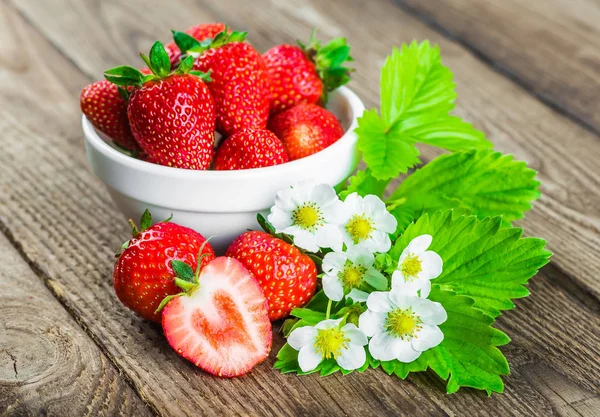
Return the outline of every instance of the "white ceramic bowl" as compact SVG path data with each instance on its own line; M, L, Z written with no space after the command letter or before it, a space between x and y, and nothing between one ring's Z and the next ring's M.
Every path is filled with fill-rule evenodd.
M357 137L353 131L364 108L362 101L349 88L341 87L330 95L329 109L337 116L346 132L337 142L320 152L304 158L276 166L246 170L228 171L199 171L161 166L136 159L122 153L111 145L99 135L84 115L82 121L87 157L92 170L97 177L104 182L115 203L127 218L138 220L147 207L155 220L168 218L172 214L173 222L190 227L206 237L213 236L211 243L217 252L222 254L233 240L248 229L257 228L256 218L257 212L266 211L273 205L277 191L301 180L311 178L334 186L345 180L357 166L359 156L356 147Z

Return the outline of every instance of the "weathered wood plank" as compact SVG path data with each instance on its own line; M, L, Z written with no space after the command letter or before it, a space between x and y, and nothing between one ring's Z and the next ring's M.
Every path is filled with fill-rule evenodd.
M600 31L597 23L600 18L600 5L594 0L524 0L446 0L433 2L414 0L394 0L397 4L429 23L440 28L454 38L483 56L494 66L515 79L535 94L575 119L587 125L596 133L600 132L600 84L597 76L600 69Z
M174 27L183 28L198 22L220 20L250 32L250 39L260 51L276 44L308 37L312 27L320 27L323 38L346 35L354 49L356 72L351 85L370 107L376 105L378 94L378 73L385 57L395 45L415 39L429 39L440 44L445 62L454 71L460 99L457 112L485 131L499 150L515 154L540 172L543 196L522 224L530 234L545 237L554 253L553 261L587 291L600 298L600 281L594 278L600 274L600 221L597 208L600 204L600 172L597 162L600 158L600 139L541 103L521 88L487 67L459 45L434 32L387 1L369 2L369 8L361 1L300 2L296 1L265 3L260 7L257 3L232 0L198 4L192 0L179 0L180 6L156 13L145 13L138 19L124 20L132 5L65 0L51 5L31 0L23 0L14 4L30 19L90 77L100 77L103 70L118 64L140 62L137 53L146 49L156 37L168 38L168 29ZM62 12L53 19L48 19L58 9L71 11L83 17L73 18ZM151 1L144 2L146 10L158 10L159 6ZM424 149L424 160L430 159L437 154L430 149Z
M114 366L70 316L52 295L4 236L0 236L0 317L0 415L5 416L144 416L154 415L150 410L127 384Z
M558 415L574 408L590 415L597 404L599 374L597 364L599 336L585 326L598 322L598 302L592 298L582 304L556 283L567 278L539 276L532 286L533 296L519 303L519 309L504 316L500 322L515 340L506 350L513 369L504 395L490 398L468 390L452 396L443 396L443 385L432 375L419 375L403 383L378 371L344 377L336 375L327 378L284 376L270 369L274 356L243 379L227 380L211 378L180 358L165 344L159 329L135 317L118 303L111 286L112 252L126 238L128 232L98 181L88 172L83 155L76 98L79 88L89 80L28 28L16 16L10 16L12 37L0 47L0 98L14 104L1 112L0 128L9 140L0 156L0 188L5 205L0 206L1 227L17 241L27 259L41 271L49 287L132 382L142 397L164 415L222 414L265 415L345 415L361 413L368 415L497 415L500 410L513 415ZM373 105L377 83L366 75L375 73L391 43L382 51L370 50L357 38L377 35L359 31L359 17L334 13L316 2L295 11L289 5L277 4L278 22L270 22L262 12L249 5L225 1L216 8L192 5L139 15L140 19L122 18L114 30L123 33L124 50L138 51L137 42L150 45L151 38L142 35L153 19L166 22L165 28L224 18L225 13L232 13L230 23L254 22L256 44L264 46L290 39L290 34L306 34L317 19L334 34L356 28L351 40L360 45L355 55L366 57L354 86ZM64 17L40 4L36 5L47 14L48 24L33 17L38 13L21 0L17 5L78 65L87 61L83 51L60 30L91 36L80 43L90 45L105 36L82 29L95 23ZM112 28L111 17L134 13L137 5L91 4L89 11L80 14L100 21L104 30ZM441 45L467 74L487 70L451 43ZM478 79L485 86L494 81L510 92L501 99L537 103L504 79L486 73ZM572 128L538 103L534 108L557 127ZM407 19L408 30L397 33L399 40L411 38L411 31L428 34L419 24ZM381 8L377 13L365 16L364 21L376 18L390 22L387 13L399 13L395 8ZM480 115L484 128L506 138L501 126ZM5 64L3 51L18 50L22 51L12 68ZM473 94L471 106L480 105L485 93ZM93 73L120 62L98 62ZM568 387L572 395L562 399L555 393ZM99 46L100 53L112 58L109 46ZM477 115L479 111L462 106L459 111ZM43 73L30 70L44 64ZM565 187L559 182L557 195L561 195ZM579 173L570 171L571 178L577 178ZM500 117L518 117L505 112ZM68 10L55 5L63 14ZM153 3L143 9L152 10Z
M394 415L421 410L432 415L445 414L413 384L388 384L389 378L379 372L371 372L366 378L333 376L327 379L285 376L271 369L274 357L246 377L232 380L213 378L176 355L163 338L161 329L134 316L118 302L111 285L112 251L127 235L126 228L102 187L86 168L78 123L78 91L88 81L17 16L7 13L3 18L10 35L1 34L4 41L1 51L14 51L18 45L27 51L12 60L13 67L3 66L0 75L0 97L3 102L11 102L11 107L2 109L0 124L8 150L0 155L1 227L17 241L28 260L37 267L51 290L90 333L101 348L130 379L141 396L163 415L310 415L321 413L328 415L366 414L375 408L383 415ZM36 71L43 64L44 71Z

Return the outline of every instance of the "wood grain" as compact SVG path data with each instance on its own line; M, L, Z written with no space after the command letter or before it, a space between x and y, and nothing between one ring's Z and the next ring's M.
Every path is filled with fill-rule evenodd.
M126 383L112 364L55 299L4 236L0 236L0 315L0 416L67 416L149 416L153 415L149 409Z
M551 250L556 252L552 260L582 288L600 298L600 281L596 279L600 272L600 220L597 208L600 204L599 138L530 96L522 88L491 70L459 45L446 39L386 1L370 2L368 8L360 1L263 1L263 6L238 0L198 3L191 0L179 0L179 7L161 8L160 2L146 1L144 7L162 12L142 14L139 19L125 19L135 3L58 0L51 5L31 0L22 0L14 5L42 30L53 43L90 77L99 77L103 70L116 65L139 62L138 51L147 49L156 37L166 38L170 27L184 28L198 22L220 20L250 32L250 40L261 52L273 45L308 37L312 27L320 27L322 37L347 36L356 56L356 72L350 85L364 100L368 108L376 105L378 96L378 73L384 59L393 46L416 39L430 39L441 46L445 63L454 71L459 95L457 113L485 131L499 150L513 154L539 171L543 196L521 224L532 234L547 238ZM438 153L424 147L424 160L429 160ZM72 14L61 13L52 19L46 18L59 10L72 10Z
M439 1L395 0L396 3L483 56L492 65L516 80L531 92L587 126L596 133L600 133L600 85L597 80L600 69L600 30L597 23L600 18L600 4L592 0L505 0L501 1L487 0L443 0Z
M273 2L262 5L230 0L207 4L183 3L160 9L159 2L145 1L143 9L159 11L136 14L142 3L59 1L48 4L21 0L12 4L26 19L36 25L49 42L10 8L0 24L0 100L12 104L1 109L0 128L6 138L0 160L0 207L0 227L39 272L54 295L61 301L136 389L140 396L162 415L545 415L593 414L598 405L600 373L598 366L598 300L574 289L566 270L589 289L598 284L590 273L599 269L593 239L580 235L590 223L595 228L597 170L593 158L599 153L595 137L531 98L520 88L491 71L457 45L441 38L388 3L370 3L368 10L358 8L361 2ZM547 193L525 223L529 231L550 238L561 260L532 282L532 295L500 319L500 324L514 340L505 350L512 367L505 394L487 398L483 393L466 390L450 397L443 394L443 383L430 374L421 374L401 382L375 369L359 375L321 377L282 375L270 369L275 356L241 379L225 380L210 377L177 356L164 341L159 328L143 321L121 306L111 288L112 253L128 235L127 228L100 183L89 173L83 153L77 99L79 89L109 66L134 61L136 50L147 49L158 30L223 19L241 28L252 29L252 40L260 49L304 35L315 25L325 28L324 37L348 33L355 47L359 71L353 85L369 105L375 105L377 94L376 73L391 45L415 37L433 39L441 43L446 61L455 70L462 100L458 111L487 131L503 150L511 150L540 168ZM540 150L540 144L552 143L562 131L578 144L588 146L587 152L558 148ZM366 42L390 31L394 41ZM534 120L544 120L536 131L523 129ZM283 341L279 335L275 336L276 349ZM378 22L370 27L361 27L366 22ZM272 12L280 17L275 21L269 17Z

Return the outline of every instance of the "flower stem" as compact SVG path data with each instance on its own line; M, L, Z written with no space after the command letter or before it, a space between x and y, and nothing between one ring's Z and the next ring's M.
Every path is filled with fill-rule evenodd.
M328 302L326 313L326 319L328 319L330 318L330 314L332 305L332 301L331 298Z

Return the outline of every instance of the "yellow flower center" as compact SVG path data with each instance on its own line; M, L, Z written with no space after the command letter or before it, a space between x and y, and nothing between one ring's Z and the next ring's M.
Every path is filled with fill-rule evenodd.
M420 259L416 255L410 254L403 260L401 264L400 269L404 276L407 281L410 281L417 277L422 270L422 264Z
M318 330L314 346L316 351L325 359L333 358L336 359L341 354L343 349L347 348L350 339L345 337L345 336L341 329L336 327L336 328Z
M422 320L414 314L411 308L405 310L398 308L388 313L385 324L385 329L390 335L404 339L409 339L415 337L416 333L422 328Z
M292 218L293 224L298 226L306 230L313 230L322 225L323 219L322 213L318 207L313 203L310 202L296 208L292 214Z
M345 226L346 230L352 239L355 245L366 239L370 237L371 233L374 229L372 220L368 218L363 214L355 214L349 221Z
M345 289L350 290L358 287L361 283L366 270L365 268L359 265L355 265L349 262L348 261L343 270L338 275L342 282Z

